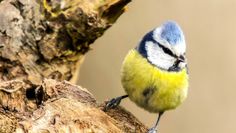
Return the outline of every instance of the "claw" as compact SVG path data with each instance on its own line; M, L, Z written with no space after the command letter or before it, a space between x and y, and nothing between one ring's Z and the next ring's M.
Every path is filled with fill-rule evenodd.
M104 111L108 111L107 110L115 108L120 104L121 100L129 96L127 95L123 96L122 96L115 98L111 99L106 105L104 109Z
M157 131L155 127L151 128L148 130L148 133L157 133Z
M121 100L119 97L118 98L114 98L109 101L106 105L104 110L107 111L107 110L115 108L120 104Z

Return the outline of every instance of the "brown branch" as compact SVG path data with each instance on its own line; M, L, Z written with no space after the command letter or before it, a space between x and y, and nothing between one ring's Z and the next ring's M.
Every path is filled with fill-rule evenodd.
M0 80L5 81L16 79L24 80L30 84L37 85L41 84L42 78L50 78L60 80L71 80L76 81L75 72L77 75L80 64L83 60L83 55L90 49L90 45L108 29L118 18L124 11L125 5L131 0L49 0L3 0L0 4L0 65Z
M76 80L80 64L83 60L84 54L90 49L90 45L108 29L118 18L125 10L125 7L131 0L1 0L0 3L0 132L8 133L17 132L21 133L32 132L53 132L51 133L60 132L110 132L114 133L127 132L146 132L147 128L141 123L130 113L121 107L104 112L103 110L105 103L100 104L96 102L95 98L85 89L63 80Z

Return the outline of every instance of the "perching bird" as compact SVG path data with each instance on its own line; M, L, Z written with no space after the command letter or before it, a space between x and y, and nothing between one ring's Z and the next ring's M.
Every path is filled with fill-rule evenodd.
M105 109L113 108L119 105L120 101L125 98L128 97L135 103L139 106L150 112L157 113L159 114L156 122L154 126L150 130L149 128L149 133L155 133L158 124L161 116L166 110L174 109L178 106L185 100L187 96L188 86L188 80L187 63L185 57L186 46L185 42L185 38L183 33L179 25L172 21L168 21L146 34L136 48L129 51L123 63L121 77L122 84L127 94L123 96L115 98L108 102Z

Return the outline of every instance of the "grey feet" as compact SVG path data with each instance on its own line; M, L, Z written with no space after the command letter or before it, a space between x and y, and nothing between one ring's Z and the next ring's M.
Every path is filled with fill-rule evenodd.
M156 127L153 127L149 129L148 132L149 133L157 133Z
M116 107L120 104L121 100L128 97L128 95L123 95L125 96L121 96L116 98L111 99L106 105L104 109L104 111L107 111L108 110Z
M160 119L164 112L159 112L157 120L154 126L148 130L148 133L157 133L157 130L156 130L158 126Z

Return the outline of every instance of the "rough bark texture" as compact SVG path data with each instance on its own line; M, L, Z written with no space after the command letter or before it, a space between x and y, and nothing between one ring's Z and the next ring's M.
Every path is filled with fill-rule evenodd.
M131 114L122 108L112 109L107 112L103 111L105 103L99 104L87 90L67 82L69 80L76 81L80 64L82 62L84 54L89 50L89 46L109 28L118 18L124 12L126 4L131 0L0 0L0 132L8 133L17 132L19 133L28 132L46 133L51 132L104 132L146 132L147 128L142 124Z
M40 85L43 78L50 78L60 80L72 80L76 81L76 76L74 76L79 68L80 61L82 63L83 56L89 49L89 45L102 35L106 29L110 27L120 15L124 12L125 6L131 0L1 0L0 7L0 81L8 81L13 79L17 79L25 81L35 85Z
M25 88L25 83L21 81L15 80L8 82L0 82L0 99L1 104L0 109L0 132L5 132L10 133L14 132L21 133L27 133L25 132L33 133L37 132L38 133L60 133L71 132L75 133L82 132L86 133L89 132L99 132L103 133L107 132L111 133L132 132L146 132L147 128L135 118L132 114L120 107L116 109L112 109L105 113L103 110L105 103L100 104L96 102L95 98L85 89L78 86L73 85L67 81L59 82L55 80L49 79L45 79L42 84L42 85L35 89L29 88Z

